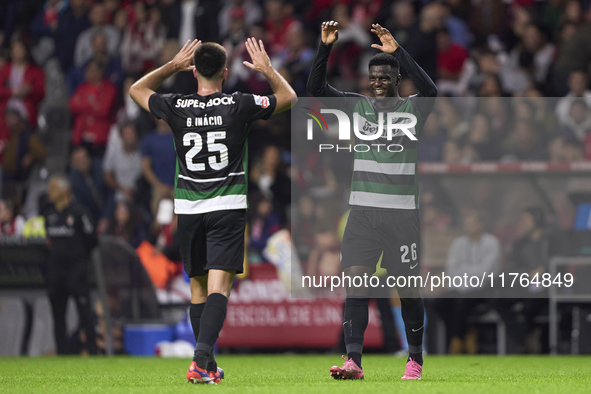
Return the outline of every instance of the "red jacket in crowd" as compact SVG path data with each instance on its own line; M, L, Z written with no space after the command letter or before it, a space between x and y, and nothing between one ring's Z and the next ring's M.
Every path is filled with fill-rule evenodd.
M75 115L75 120L73 132L73 141L74 145L80 145L83 141L90 142L95 146L106 145L110 128L113 122L113 118L112 113L116 99L117 93L116 86L106 79L104 79L98 84L94 85L87 82L80 84L72 96L70 97L69 104L70 111Z
M45 96L45 81L42 69L31 64L27 64L23 78L23 83L30 86L30 90L28 94L21 99L26 107L29 123L33 129L37 124L38 105ZM0 68L0 117L2 120L2 125L0 125L0 135L4 125L3 116L8 101L12 96L12 91L10 87L10 77L12 69L12 63L10 62Z

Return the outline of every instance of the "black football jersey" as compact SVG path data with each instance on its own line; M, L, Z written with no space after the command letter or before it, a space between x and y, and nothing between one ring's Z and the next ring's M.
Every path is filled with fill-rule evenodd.
M149 99L149 109L154 116L167 122L172 129L177 157L175 184L175 214L196 214L214 211L247 208L247 137L252 122L259 119L268 119L275 110L276 102L275 96L261 96L236 92L232 94L216 93L207 96L174 94L152 94Z

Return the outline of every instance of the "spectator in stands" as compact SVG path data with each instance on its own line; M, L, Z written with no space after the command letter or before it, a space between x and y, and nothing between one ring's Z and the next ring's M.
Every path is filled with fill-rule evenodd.
M24 217L19 214L16 205L14 201L10 199L5 198L0 200L0 237L5 236L22 236L25 223Z
M109 218L109 223L105 232L105 235L115 236L127 243L135 249L139 246L142 241L146 238L146 231L141 221L141 218L130 201L121 200L116 203L115 209L113 215Z
M104 180L107 185L115 194L115 200L119 201L123 200L134 201L134 193L137 182L142 172L142 161L141 154L139 150L137 133L133 123L125 123L120 128L120 134L122 142L120 149L114 149L105 156L103 167Z
M250 198L252 209L247 212L248 217L249 239L249 255L258 256L265 247L269 238L281 228L278 215L273 212L273 206L272 201L269 197L265 197L262 193L253 193Z
M588 135L591 131L591 114L585 100L581 98L577 98L571 102L569 113L569 117L567 121L563 126L562 131L566 135L579 141L585 141Z
M245 29L247 29L254 24L260 22L263 18L263 12L257 1L253 0L232 0L227 2L219 12L218 17L219 33L220 37L229 38L236 34L236 28L235 24L238 20Z
M459 164L463 162L462 155L462 151L460 143L457 140L449 139L445 141L443 146L443 150L442 154L443 162L449 164Z
M144 177L152 187L152 199L151 210L155 215L159 201L164 198L173 198L174 190L174 182L176 163L176 154L174 146L174 141L171 129L165 121L161 120L156 120L156 130L144 137L141 147L142 163L142 173Z
M31 63L27 49L23 42L18 40L11 43L11 61L5 64L0 70L0 113L4 113L6 108L9 103L13 103L22 104L26 111L26 117L32 129L36 128L37 122L38 107L45 95L45 77L42 69ZM2 120L0 120L0 139L6 132L6 126Z
M579 162L585 160L585 151L589 153L589 148L588 141L586 145L585 145L580 141L574 138L566 138L565 143L565 160L568 162Z
M574 71L569 74L568 85L570 89L569 93L558 101L556 105L556 115L560 124L565 125L569 123L571 106L573 101L578 98L582 98L588 106L586 107L591 107L591 90L588 89L588 77L586 71Z
M566 136L562 135L557 135L549 141L547 149L548 153L548 162L566 162L566 151L565 153L566 145Z
M340 256L341 244L338 237L334 223L330 221L322 220L316 222L313 229L314 245L309 255L307 270L305 275L314 276L336 276L341 273Z
M250 172L251 188L253 187L260 191L263 195L271 200L276 212L279 216L280 223L285 225L287 218L286 208L291 201L291 181L284 171L284 166L281 160L279 149L276 146L270 145L264 149L261 161L253 166Z
M456 93L456 83L460 76L465 60L468 59L468 51L463 47L451 41L450 33L445 26L437 31L436 35L437 45L437 73L439 78L438 83L438 87L439 85Z
M218 1L208 1L186 0L179 1L171 0L164 0L161 5L163 22L167 26L168 30L166 38L173 39L178 39L180 46L184 45L188 40L192 40L197 37L204 42L214 41L219 42L218 14L224 2Z
M27 112L23 103L17 101L9 104L6 108L4 114L4 118L10 134L5 146L2 159L2 171L3 183L5 184L17 181L25 181L28 177L33 164L40 162L45 158L46 152L45 147L36 134L33 134L28 122Z
M117 94L117 90L114 84L104 77L105 67L103 63L92 60L86 68L85 81L79 85L75 92L69 99L69 107L75 118L72 141L75 146L84 145L88 147L91 156L100 157L104 154L105 146L107 142L110 127L113 122L112 114Z
M112 19L113 26L117 29L120 39L120 44L123 37L125 31L128 26L130 19L128 10L125 8L121 8L116 11Z
M99 33L104 36L108 56L114 57L118 56L119 43L120 39L119 33L115 27L106 23L106 9L104 4L100 3L95 3L91 8L88 16L92 26L81 33L77 40L75 52L74 63L76 67L84 66L97 52L93 42Z
M451 41L459 45L464 48L469 49L473 37L469 30L466 22L459 17L453 14L453 11L450 2L441 2L441 11L445 26L449 32Z
M393 4L392 9L393 16L386 23L386 27L388 27L400 45L404 47L415 60L435 82L437 79L437 46L436 42L435 31L443 26L443 16L440 12L439 4L433 3L427 6L423 7L420 17L420 21L417 22L416 13L413 5L411 1L398 1Z
M233 56L233 51L243 43L250 26L246 26L245 15L246 10L242 7L233 7L229 16L230 23L222 36L223 44L229 54Z
M279 69L286 69L289 73L291 77L290 85L293 87L297 94L302 96L306 94L306 85L309 74L311 70L311 66L315 55L314 51L306 44L307 37L306 32L301 24L292 24L288 32L288 41L287 48L278 53L274 59L277 63L276 67Z
M519 64L519 60L525 51L533 56L532 75L532 80L537 84L542 84L546 82L547 75L555 54L555 48L553 44L547 41L544 33L540 27L534 24L529 24L524 28L522 39L522 43L512 51L511 55L514 65Z
M439 123L439 116L434 110L427 119L423 127L421 138L421 142L418 146L418 150L417 157L420 162L440 162L443 158L443 147L447 137L446 131Z
M480 97L501 97L505 95L503 91L501 82L498 74L489 73L484 76L482 84L478 87L477 96Z
M500 151L496 142L491 134L489 118L482 114L476 114L472 120L471 126L466 137L466 143L470 145L474 149L479 161L495 161L499 159L500 155Z
M151 8L147 11L145 3L137 2L133 7L135 19L127 28L123 36L120 52L124 69L126 73L143 73L155 66L158 57L164 45L166 37L166 29L162 24L160 18L160 11L156 8Z
M56 31L60 14L67 9L68 2L60 0L47 0L42 8L38 12L30 26L31 30L37 38L44 36L51 36Z
M459 237L454 240L449 250L445 270L446 275L463 277L464 275L481 277L485 273L497 273L500 269L500 259L501 249L500 244L496 237L484 231L484 222L482 216L476 212L471 212L464 217L464 227L466 234ZM474 308L486 302L486 300L478 297L479 289L475 290L469 287L461 287L453 289L435 301L435 309L446 324L451 340L449 350L449 354L460 354L464 351L469 354L476 354L478 349L478 343L473 332L468 335L468 319Z
M57 25L53 34L55 40L56 52L63 74L68 73L74 61L74 56L77 39L81 33L92 26L88 18L89 0L69 0L68 6L64 11L59 14Z
M108 50L107 37L100 31L93 36L88 50L91 52L91 58L84 62L83 65L73 68L69 75L68 83L71 94L73 94L77 88L85 79L85 71L91 61L96 61L104 65L105 65L105 75L108 80L113 83L116 87L120 88L123 81L123 72L121 62L121 60L115 55L110 54Z
M266 37L269 43L268 52L272 55L279 52L287 47L288 36L288 32L292 25L299 22L292 17L292 6L283 0L266 0L265 6L266 10L266 17L265 21Z
M5 48L0 47L0 69L10 61L10 51Z
M512 137L514 142L514 147L511 152L506 154L501 157L501 161L544 161L547 157L547 153L542 144L536 137L533 121L521 120L515 122L513 129L513 133Z
M541 275L547 271L550 257L557 252L557 245L552 238L546 226L545 215L543 208L533 206L524 209L521 214L521 228L524 235L515 242L509 257L506 272L525 274L532 278L537 274L541 281ZM540 347L540 332L535 330L534 319L548 304L547 298L540 297L545 291L543 287L532 285L525 290L531 294L530 298L521 299L499 298L494 303L497 310L505 322L510 340L514 338L517 352L539 353ZM523 304L519 313L514 307L518 303Z
M99 161L93 161L85 148L80 146L72 149L70 165L71 169L69 177L72 187L72 191L78 203L85 207L93 218L94 223L98 223L103 215L107 200L106 191L101 167Z

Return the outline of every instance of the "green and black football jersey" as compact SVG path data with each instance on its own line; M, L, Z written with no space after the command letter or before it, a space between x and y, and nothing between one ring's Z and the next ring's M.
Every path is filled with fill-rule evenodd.
M354 155L353 175L348 203L353 206L402 209L417 209L419 205L419 193L417 161L417 140L412 140L400 130L396 131L388 141L386 134L387 112L406 113L415 115L417 119L417 124L408 130L418 139L424 121L414 102L418 98L414 97L397 100L393 99L386 99L393 103L392 108L379 109L374 106L374 99L367 97L360 97L353 106L345 109L349 114L352 125L354 120L353 113L358 113L358 130L363 134L375 134L379 127L379 113L383 112L383 133L381 137L372 141L365 141L355 137L355 143L368 145L369 149L356 149ZM404 118L399 118L393 123L403 123L409 121ZM389 151L387 146L393 146Z
M434 105L434 100L437 95L437 87L429 77L402 47L398 47L392 55L398 60L400 67L410 78L419 91L417 95L404 98L394 97L381 99L380 108L376 108L376 99L351 92L342 92L329 85L326 80L327 63L332 46L320 43L308 81L307 89L314 97L335 97L345 100L336 100L344 104L338 106L347 113L353 126L355 112L359 115L359 132L373 135L378 131L379 113L383 112L384 129L381 138L371 141L366 141L355 137L355 143L368 145L370 149L356 149L354 156L353 176L350 193L349 203L353 209L419 209L419 193L417 155L417 149L420 131ZM413 114L417 119L417 124L409 130L418 140L411 139L400 130L393 134L391 141L386 139L387 112L395 112ZM386 147L392 144L399 145L404 149L389 151ZM408 123L408 119L398 118L394 123Z
M177 157L174 206L176 214L197 214L215 211L247 208L247 142L248 133L252 122L258 119L268 119L275 110L276 102L275 96L261 96L237 92L232 94L216 93L207 96L172 94L153 94L149 99L150 112L155 116L167 122L172 129Z

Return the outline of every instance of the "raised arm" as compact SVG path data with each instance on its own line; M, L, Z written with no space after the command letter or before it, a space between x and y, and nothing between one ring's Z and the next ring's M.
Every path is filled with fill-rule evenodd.
M251 58L252 63L244 61L243 64L251 69L262 73L269 82L276 98L276 106L273 115L291 108L297 101L297 96L294 90L278 71L274 69L268 55L265 50L262 40L257 41L253 38L248 38L246 42L246 48Z
M381 45L376 44L372 44L372 47L393 55L399 62L401 69L404 69L418 90L417 97L436 97L438 93L437 87L428 75L398 43L387 29L382 27L378 24L373 24L372 32L377 35L381 42ZM433 100L422 100L419 104L420 113L426 116L431 110L433 106Z
M191 71L195 67L191 65L192 59L195 50L202 42L196 39L192 41L187 41L183 47L172 60L159 68L149 73L134 83L130 88L129 92L131 97L136 103L149 112L149 98L162 83L165 80L174 74L180 71Z
M348 94L338 90L327 83L326 78L327 65L332 45L338 40L338 21L322 22L321 33L321 40L307 83L307 89L310 94L315 97L344 97Z

